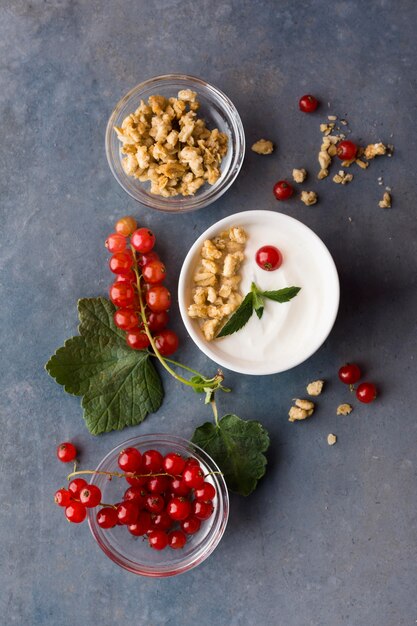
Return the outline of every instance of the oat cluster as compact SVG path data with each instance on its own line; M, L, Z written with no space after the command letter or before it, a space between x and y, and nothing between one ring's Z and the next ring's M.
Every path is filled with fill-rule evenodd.
M206 182L212 185L219 179L221 162L227 151L229 137L217 129L209 130L202 118L197 117L197 112L200 107L196 92L187 89L178 91L178 97L166 98L160 95L150 96L147 103L141 99L140 106L123 120L121 127L114 127L122 146L121 151L125 156L121 163L126 174L143 182L151 181L151 193L165 197L194 195Z
M239 271L241 265L245 257L244 252L247 236L246 232L242 227L234 226L212 239L204 241L200 254L200 262L194 274L193 281L193 302L188 308L188 315L192 318L198 319L202 331L206 340L210 341L214 339L223 322L238 308L242 300L242 296L239 290L241 278Z

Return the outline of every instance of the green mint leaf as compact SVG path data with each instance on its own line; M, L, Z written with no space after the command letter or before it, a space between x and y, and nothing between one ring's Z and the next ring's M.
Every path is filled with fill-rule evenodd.
M247 496L256 488L258 480L265 474L267 461L264 453L268 449L270 441L267 431L258 421L245 421L233 414L227 414L217 424L208 422L197 428L193 434L192 441L206 451L218 465L224 476L229 489L242 495Z
M261 295L269 299L280 303L284 303L289 301L296 296L299 292L301 288L292 286L293 287L289 287L274 291L265 291L261 292Z
M251 291L253 294L253 308L259 319L261 319L264 311L264 302L262 296L260 295L261 293L254 282L252 282L251 287Z
M217 338L223 337L234 333L241 329L248 321L252 315L253 309L253 293L249 292L245 297L241 304L223 327L219 333L218 332Z
M264 307L263 306L256 309L255 308L255 312L259 319L261 319L263 315L264 309Z
M83 417L90 432L95 435L114 430L119 430L127 426L136 425L143 421L150 412L154 412L160 407L163 397L163 391L160 377L151 360L151 356L145 351L134 351L126 345L124 333L115 327L113 321L114 306L105 298L80 299L78 307L80 323L79 328L80 336L72 337L65 342L64 346L58 349L45 366L48 373L70 394L82 396Z

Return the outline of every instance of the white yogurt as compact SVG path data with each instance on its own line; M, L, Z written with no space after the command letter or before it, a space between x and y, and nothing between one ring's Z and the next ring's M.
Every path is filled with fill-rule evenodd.
M250 374L269 374L284 371L304 361L316 351L328 336L336 317L339 301L339 285L336 268L329 252L321 240L307 227L300 222L283 214L267 211L250 211L233 215L212 226L196 241L186 258L181 273L179 287L179 300L182 317L189 334L203 352L217 363L234 371ZM189 318L186 310L191 301L192 276L199 259L200 248L205 239L214 237L221 231L232 226L242 226L249 235L245 250L245 259L240 271L242 276L241 291L244 296L249 292L253 281L262 290L275 290L291 286L301 287L301 291L288 303L278 303L265 299L265 309L261 321L254 313L248 323L235 334L207 343L196 321ZM277 270L268 272L256 265L255 257L257 250L264 245L275 245L283 254L283 263Z

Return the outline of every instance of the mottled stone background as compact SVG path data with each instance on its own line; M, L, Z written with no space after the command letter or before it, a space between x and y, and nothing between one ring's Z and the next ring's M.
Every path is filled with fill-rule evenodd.
M415 389L416 315L416 179L415 170L416 74L415 61L417 16L415 0L291 1L2 0L0 4L1 244L1 366L0 622L19 626L140 624L146 626L276 626L409 626L417 622L416 574L416 393ZM199 398L164 377L166 398L162 408L139 427L93 439L84 427L78 398L69 397L44 373L43 366L51 353L77 330L76 299L105 293L110 279L103 242L116 217L131 212L156 231L162 256L168 260L172 289L187 250L198 234L213 222L235 211L255 208L285 211L310 226L329 246L341 275L341 311L328 341L308 362L285 374L260 378L226 374L234 393L221 399L221 409L263 421L272 439L267 477L250 498L232 497L230 522L220 548L200 567L177 579L153 580L135 577L112 564L94 543L87 526L69 526L51 499L66 472L53 456L57 442L70 438L80 446L84 465L93 467L110 448L133 434L163 431L188 435L209 415ZM272 157L259 157L249 151L238 180L222 199L203 211L182 216L154 213L135 204L112 178L104 153L104 127L115 103L128 89L148 77L173 71L195 74L213 83L230 95L242 117L249 145L261 136L272 138L278 146ZM344 187L314 180L320 123L329 112L348 118L354 139L365 142L382 140L396 145L395 157L376 160L366 172L356 171L352 185ZM357 406L349 418L336 418L335 407L350 396L336 379L337 368L348 359L357 361L381 391L374 406ZM320 204L308 208L296 200L278 206L270 191L274 182L300 165L312 172L310 187L319 191ZM320 376L329 381L314 418L305 424L289 425L286 414L292 397L302 394L306 382ZM209 373L212 365L188 339L175 310L175 326L182 339L181 359ZM317 94L323 102L320 113L308 117L297 110L297 100L304 92ZM381 176L393 191L393 209L377 208L383 189L376 180ZM330 449L325 440L329 431L338 434L338 444Z

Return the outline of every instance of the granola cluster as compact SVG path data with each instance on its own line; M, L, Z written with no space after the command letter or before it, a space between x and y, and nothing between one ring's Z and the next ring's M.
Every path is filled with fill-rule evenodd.
M122 161L123 171L142 182L151 181L151 193L165 197L181 195L185 196L194 195L200 187L207 182L212 186L220 176L220 164L227 151L229 137L217 129L209 130L203 119L197 117L197 112L200 106L196 93L188 89L178 91L178 97L166 98L160 95L150 96L147 103L141 99L140 106L123 120L121 127L114 127L122 146L121 150L125 157Z
M206 340L210 341L214 339L217 331L223 323L241 304L242 298L239 288L241 277L238 272L244 259L244 250L247 239L247 234L243 228L234 226L212 239L204 241L201 251L201 261L195 272L193 279L193 302L188 308L188 315L192 318L198 319L202 331Z

